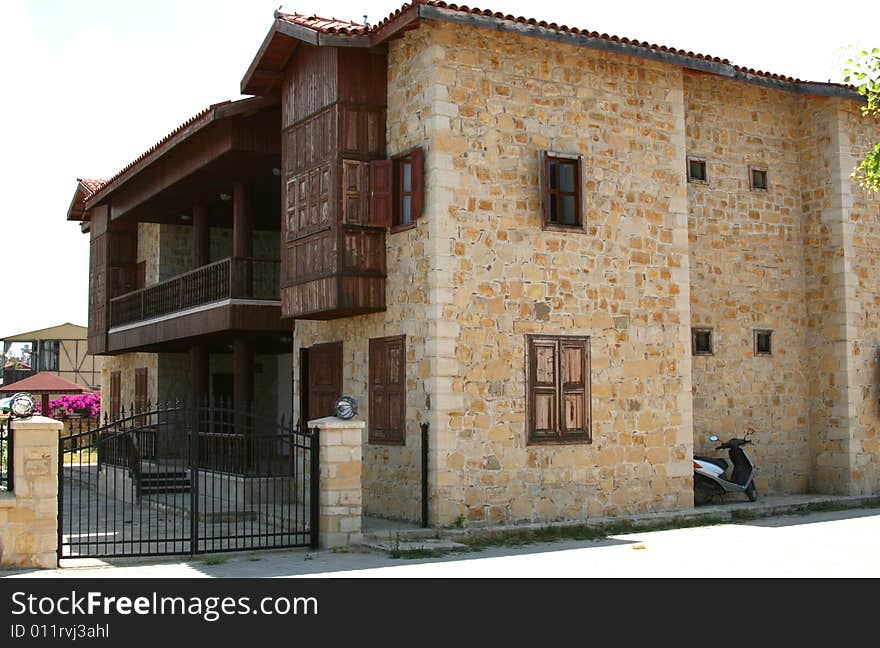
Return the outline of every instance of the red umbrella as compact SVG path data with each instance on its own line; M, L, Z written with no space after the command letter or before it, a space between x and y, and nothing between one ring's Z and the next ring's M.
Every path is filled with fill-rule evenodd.
M49 416L49 394L71 394L92 393L92 389L80 385L51 372L42 372L8 385L0 385L0 393L11 394L21 392L25 392L41 396L42 415Z

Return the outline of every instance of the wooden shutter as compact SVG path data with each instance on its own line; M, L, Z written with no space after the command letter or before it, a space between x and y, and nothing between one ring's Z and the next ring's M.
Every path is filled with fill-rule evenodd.
M406 414L405 373L406 362L405 353L405 336L369 340L369 373L370 377L369 394L369 443L405 445Z
M112 371L110 377L110 417L112 421L118 419L120 412L121 390L121 371Z
M386 443L387 435L388 407L386 393L385 378L387 374L387 367L385 351L385 345L383 340L371 339L369 343L369 374L370 378L369 391L369 443Z
M422 148L416 148L411 152L410 157L412 168L412 207L411 220L416 221L421 217L424 205L424 157Z
M343 187L343 222L347 224L363 225L367 224L369 206L368 195L369 171L370 167L369 163L355 160L343 159L343 169L342 177Z
M529 347L529 396L530 411L529 432L530 438L537 441L549 439L558 436L558 401L559 395L557 361L557 342L547 339L531 339Z
M589 439L590 434L589 383L589 354L588 341L583 339L569 340L562 338L559 342L561 377L561 390L560 435L569 438Z
M550 200L549 196L550 190L550 185L548 173L548 155L547 151L539 151L539 165L540 189L543 219L543 225L550 223Z
M393 162L389 160L375 160L370 162L369 187L370 198L369 203L370 216L369 214L370 225L380 227L386 227L391 225L392 217Z
M148 398L148 368L137 368L135 371L135 409L139 412L145 411Z
M589 338L563 336L559 337L527 336L528 369L527 378L528 440L534 443L577 441L591 442L590 423Z

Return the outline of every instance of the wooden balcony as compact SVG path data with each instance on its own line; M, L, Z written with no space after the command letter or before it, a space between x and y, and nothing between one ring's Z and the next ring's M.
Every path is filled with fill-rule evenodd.
M182 274L159 284L125 294L110 300L109 352L121 352L207 334L220 334L231 331L273 332L286 330L280 319L280 260L229 257Z

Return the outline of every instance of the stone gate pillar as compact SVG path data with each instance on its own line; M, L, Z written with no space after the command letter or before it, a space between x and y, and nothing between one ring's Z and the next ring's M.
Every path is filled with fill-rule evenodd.
M319 543L322 548L345 546L358 542L361 538L362 494L361 478L362 470L362 432L366 425L364 421L327 417L307 422L308 428L318 428L320 441L319 477Z
M59 434L64 425L59 421L40 416L15 420L11 423L14 439L13 467L14 471L13 493L0 493L0 565L7 566L53 568L57 567L58 462Z

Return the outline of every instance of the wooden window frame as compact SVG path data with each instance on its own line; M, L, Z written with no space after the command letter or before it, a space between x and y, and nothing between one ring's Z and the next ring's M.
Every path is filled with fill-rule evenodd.
M525 339L526 434L527 445L551 445L592 444L591 375L591 337L584 336L526 334ZM554 361L556 375L554 388L556 392L554 418L555 436L537 435L533 420L536 410L535 397L538 387L534 379L535 359L533 351L537 343L544 344L554 342L556 346ZM581 369L583 377L585 432L574 433L565 431L564 397L567 388L562 379L563 368L561 348L566 343L583 345L583 365ZM581 391L579 386L575 391Z
M750 190L753 191L767 192L769 189L768 169L766 167L756 166L749 166L749 182ZM763 174L763 186L756 186L754 179L755 172Z
M372 445L399 446L406 446L406 335L379 338L373 338L369 340L368 358L368 388L369 398L368 427L368 443ZM377 432L380 428L374 418L377 411L375 404L377 391L374 387L373 373L375 360L374 353L387 353L387 348L392 345L399 345L401 350L401 360L398 377L398 383L400 387L400 405L397 413L400 424L398 429L388 433L388 426L381 427L382 433ZM386 377L383 388L387 392L387 388L390 383ZM388 366L386 355L385 365L386 371Z
M709 185L708 170L708 165L706 160L704 157L696 156L687 156L687 166L686 171L689 184L690 183ZM702 165L703 174L703 178L698 178L692 175L691 170L691 163L697 163Z
M713 329L708 327L694 327L691 329L692 351L692 355L697 356L711 356L715 355L715 345ZM707 333L709 336L709 351L698 350L697 345L697 335L702 333Z
M542 211L542 226L544 230L567 232L585 232L586 222L583 201L584 167L584 155L567 153L549 150L544 150L539 153L539 168ZM553 162L560 164L573 165L575 169L575 192L563 192L558 187L558 181L556 190L551 189L550 174L550 166ZM560 204L559 197L573 195L575 199L575 212L577 223L573 224L564 224L551 221L551 194L557 195L556 205Z
M773 354L772 342L773 330L769 329L754 329L753 334L753 351L755 356L763 357L772 356ZM769 351L761 351L759 348L759 338L762 336L767 336Z
M406 231L415 228L422 215L424 190L424 158L421 146L416 146L391 157L392 165L392 198L391 233ZM411 168L411 180L409 193L404 191L403 173L406 163L409 163ZM402 223L402 215L403 203L406 196L410 196L410 221Z

